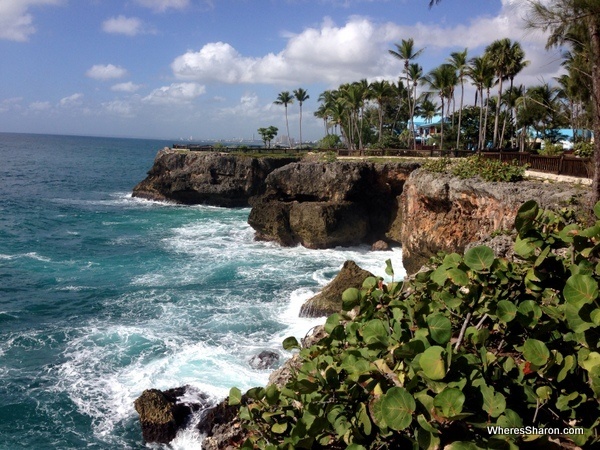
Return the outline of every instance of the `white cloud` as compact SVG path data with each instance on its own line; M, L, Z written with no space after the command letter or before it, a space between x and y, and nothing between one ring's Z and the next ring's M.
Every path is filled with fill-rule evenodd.
M106 65L94 65L86 72L86 76L95 79L104 81L107 80L121 78L127 74L127 72L124 68L111 64Z
M133 106L130 102L119 100L116 100L108 102L102 103L103 109L110 114L128 118L135 117L135 110Z
M70 96L62 98L59 102L59 106L62 107L67 108L81 106L82 104L82 100L84 96L82 93L75 93Z
M32 34L36 32L36 28L33 24L33 16L29 12L30 8L40 5L60 5L64 0L0 0L0 39L4 39L21 42L27 41Z
M46 101L37 101L29 104L29 109L32 111L36 112L47 111L51 109L52 107L51 103Z
M120 92L133 93L140 89L142 85L135 84L132 82L126 82L122 83L116 84L111 87L111 91Z
M477 17L466 25L450 26L440 24L419 22L409 25L399 25L391 22L377 23L367 17L353 16L341 27L327 19L318 27L308 28L297 34L288 33L284 36L287 40L286 45L278 52L256 57L242 55L227 42L206 43L199 51L190 50L176 58L171 65L174 75L179 79L207 83L211 82L233 84L272 83L290 85L300 83L324 82L334 86L340 83L366 78L379 78L396 79L401 70L402 63L388 54L388 50L394 48L394 44L409 37L414 38L417 48L427 48L419 62L425 66L425 71L443 62L452 51L468 47L470 57L480 54L485 46L497 39L509 37L522 43L527 58L533 62L524 74L535 72L549 78L558 71L558 64L534 65L548 57L544 49L545 37L540 34L525 30L524 24L528 9L526 1L502 0L502 8L498 15Z
M378 27L366 18L354 17L344 27L337 27L327 18L320 29L310 28L300 34L289 36L287 47L277 54L270 53L262 57L247 57L242 55L228 43L219 42L207 44L197 52L190 51L176 58L171 65L173 72L178 78L203 82L242 83L291 83L324 81L333 83L352 80L363 77L367 74L373 76L378 74L380 55L385 52L388 37L385 27Z
M4 99L0 101L0 113L2 113L10 111L14 109L20 109L21 107L21 103L24 99L21 97L14 97L12 98Z
M103 22L102 27L104 32L112 34L121 34L129 36L135 36L149 31L144 25L141 19L134 17L126 17L120 14L119 16L108 19Z
M183 9L190 5L190 0L136 0L137 3L143 6L151 9L157 12L163 12L169 9Z
M180 104L189 102L206 92L205 86L195 83L173 83L173 84L156 89L147 96L143 98L143 101L156 104Z

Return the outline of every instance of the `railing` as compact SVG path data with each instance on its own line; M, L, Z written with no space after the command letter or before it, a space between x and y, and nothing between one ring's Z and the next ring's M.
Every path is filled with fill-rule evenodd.
M581 158L569 155L549 156L534 155L527 152L509 151L503 151L501 152L483 152L479 153L482 157L486 158L499 160L505 162L514 162L519 165L527 165L529 169L542 172L579 177L591 178L591 158ZM397 156L420 157L437 157L441 156L454 157L466 157L478 154L474 151L456 150L447 150L441 151L433 146L420 146L416 149L376 149L358 150L338 149L338 156Z
M568 155L554 156L548 156L534 155L527 152L509 151L483 152L479 153L483 158L495 159L506 162L515 162L520 165L527 165L531 170L562 175L587 178L591 178L591 158L581 158ZM337 156L368 157L402 156L407 157L466 157L476 155L475 151L455 150L441 150L434 146L417 146L417 149L367 149L361 150L337 149ZM307 151L307 149L273 148L266 148L257 146L231 147L215 147L207 145L189 144L173 144L172 149L184 149L192 151L250 153L271 153L298 154Z
M172 149L185 150L200 152L211 152L234 153L258 153L297 154L302 153L307 151L307 149L282 148L278 147L268 148L257 146L229 147L216 147L208 145L188 144L173 144Z

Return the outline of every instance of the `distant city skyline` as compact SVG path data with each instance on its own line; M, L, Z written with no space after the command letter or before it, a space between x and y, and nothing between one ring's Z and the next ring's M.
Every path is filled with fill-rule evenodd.
M285 133L284 107L273 104L281 91L305 88L311 97L303 104L302 141L319 140L324 134L322 121L313 116L320 94L345 82L382 79L396 81L402 72L402 63L387 52L403 39L414 38L416 47L426 49L416 62L422 65L425 73L445 61L451 52L468 48L470 57L481 54L486 45L505 36L522 43L530 64L515 81L527 85L549 82L561 72L559 50L545 51L545 36L523 28L528 2L516 0L446 0L429 10L427 0L147 0L128 0L121 2L101 0L0 0L0 50L4 60L0 68L0 132L45 133L171 139L250 139L260 127L277 126L280 139ZM299 141L299 111L296 103L288 107L290 137ZM472 103L473 90L466 93L466 103Z

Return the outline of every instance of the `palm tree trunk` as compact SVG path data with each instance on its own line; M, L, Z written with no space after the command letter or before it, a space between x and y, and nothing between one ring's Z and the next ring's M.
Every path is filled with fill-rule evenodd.
M300 113L300 122L299 127L300 145L300 150L302 147L302 103L301 101L299 105Z
M482 145L482 140L483 120L483 88L478 88L479 98L480 96L480 109L479 126L478 141L478 145L477 149L481 151Z
M291 144L289 128L288 116L288 112L287 103L285 106L285 107L286 127L288 140L288 147L292 148L291 147Z
M592 206L600 200L600 28L598 24L599 21L596 16L587 17L587 26L590 37L592 72L593 110L594 151L593 158L592 199Z
M490 93L489 89L487 89L486 102L486 106L483 131L482 137L483 135L482 146L485 151L485 149L487 136L487 124L489 112L489 103Z
M461 129L462 113L464 97L464 81L461 80L461 96L459 114L458 122L457 139L456 146L456 150L458 150L460 145Z
M497 101L495 118L494 125L493 147L496 148L498 142L497 142L499 127L499 120L501 104L502 89L502 85L503 79L502 74L500 74L499 81L498 101Z

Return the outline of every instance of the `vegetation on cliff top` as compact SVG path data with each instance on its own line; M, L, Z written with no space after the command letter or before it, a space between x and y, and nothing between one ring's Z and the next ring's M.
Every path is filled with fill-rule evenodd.
M431 172L442 173L449 173L463 179L477 177L489 182L514 182L522 180L524 176L526 168L515 163L503 162L496 160L488 159L475 155L470 157L453 160L449 158L441 158L434 160L428 160L422 165L423 169Z
M249 436L241 448L291 449L300 448L347 448L355 450L379 448L463 449L549 447L552 442L574 446L591 446L600 443L600 306L598 285L600 280L600 203L593 209L598 220L589 229L574 221L572 213L541 211L533 200L522 205L516 219L515 262L497 258L487 246L474 247L463 254L439 255L431 261L430 267L403 283L384 284L381 279L368 278L361 289L350 289L343 293L343 312L331 315L324 326L329 336L299 352L301 365L284 387L251 388L238 413ZM233 387L228 403L240 406L241 392ZM295 337L283 342L287 349L298 346ZM516 430L509 435L491 427ZM558 429L549 437L543 430ZM538 434L527 432L526 427L534 427ZM388 261L387 273L393 276L393 270ZM582 434L568 434L567 430L577 430Z

